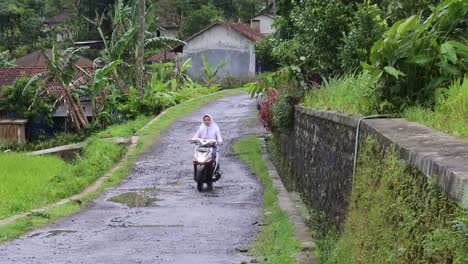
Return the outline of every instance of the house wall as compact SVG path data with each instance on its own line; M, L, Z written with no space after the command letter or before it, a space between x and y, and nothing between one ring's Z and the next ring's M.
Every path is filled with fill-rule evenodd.
M219 73L219 77L226 76L246 76L255 74L255 57L253 54L253 43L248 39L239 33L220 25L216 25L203 33L188 41L183 50L183 61L191 57L192 61L192 67L186 71L190 78L199 79L203 76L204 68L202 61L202 54L205 54L208 62L214 67L224 60L229 63L221 69Z
M252 21L255 20L260 20L260 33L264 34L265 35L269 35L275 32L275 29L273 25L274 21L275 20L271 17L264 15L260 15L251 19L251 27L252 25Z

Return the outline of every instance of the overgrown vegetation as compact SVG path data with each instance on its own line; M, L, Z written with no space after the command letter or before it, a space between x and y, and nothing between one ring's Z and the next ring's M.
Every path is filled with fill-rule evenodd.
M251 169L261 181L263 185L264 214L262 221L267 225L260 227L260 233L253 244L254 250L253 255L257 257L266 258L266 263L276 263L280 264L291 263L295 263L292 254L299 249L298 243L294 238L294 228L287 214L278 207L278 199L276 196L276 191L268 174L268 171L262 159L261 150L261 145L259 139L255 137L248 137L241 139L233 145L234 151L239 155L241 160L248 164Z
M367 138L362 145L355 182L350 199L350 207L342 235L338 236L332 231L318 243L320 263L399 263L466 263L468 259L468 213L460 208L443 193L439 191L433 182L416 170L409 167L399 159L397 153L389 149L382 148L373 138Z
M323 81L322 85L308 92L303 99L302 104L308 107L327 110L335 110L349 114L358 114L369 115L377 112L378 110L377 100L373 89L378 79L367 72L364 72L358 75L351 75L341 78L334 78Z
M462 138L468 139L468 77L463 78L465 79L455 81L450 87L439 94L437 100L436 104L433 110L427 109L420 107L414 107L406 109L403 114L406 119L427 125L428 126Z

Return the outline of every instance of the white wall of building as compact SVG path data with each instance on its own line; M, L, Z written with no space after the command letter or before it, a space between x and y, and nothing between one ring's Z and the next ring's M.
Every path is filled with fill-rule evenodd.
M221 25L216 25L190 40L189 39L183 49L183 60L190 58L192 59L192 67L186 73L193 78L201 78L204 69L201 57L204 53L208 62L214 67L222 61L229 63L221 69L219 73L220 76L242 76L255 75L255 57L253 51L253 42L241 34Z
M269 35L275 32L275 27L273 26L274 20L274 18L270 16L264 15L259 15L251 19L251 28L252 26L253 20L259 20L260 22L260 33L264 34L265 35Z

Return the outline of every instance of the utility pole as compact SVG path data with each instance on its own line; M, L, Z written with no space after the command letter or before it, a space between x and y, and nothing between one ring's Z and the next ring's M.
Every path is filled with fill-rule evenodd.
M138 42L138 46L137 67L138 67L136 79L136 86L137 90L141 94L143 93L143 89L144 69L144 62L145 30L145 4L146 6L145 0L139 0L139 12L140 16L139 23L140 21L139 27Z

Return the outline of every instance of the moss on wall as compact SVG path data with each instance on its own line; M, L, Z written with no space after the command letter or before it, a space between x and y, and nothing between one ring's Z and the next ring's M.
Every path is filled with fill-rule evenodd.
M320 263L462 263L468 263L468 213L449 200L445 194L437 190L436 185L430 181L418 171L407 166L397 155L393 150L381 147L374 139L369 137L362 142L358 164L358 170L355 176L353 190L350 198L348 212L342 233L338 235L332 230L320 230L322 234L328 234L318 241Z

